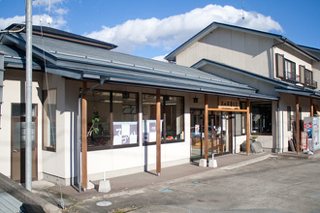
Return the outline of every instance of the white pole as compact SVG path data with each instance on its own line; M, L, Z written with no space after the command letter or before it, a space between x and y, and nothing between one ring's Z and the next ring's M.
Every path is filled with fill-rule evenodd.
M32 0L26 0L26 89L25 95L26 113L26 130L25 153L25 186L27 190L31 191L32 189L32 133L32 77Z

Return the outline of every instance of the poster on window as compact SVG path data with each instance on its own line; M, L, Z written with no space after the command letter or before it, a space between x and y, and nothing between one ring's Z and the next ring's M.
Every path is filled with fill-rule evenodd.
M137 122L113 122L113 145L119 145L132 144L136 144L137 142Z
M145 126L143 131L144 135L145 142L155 142L156 140L156 120L145 120ZM160 129L162 129L162 119L161 122Z

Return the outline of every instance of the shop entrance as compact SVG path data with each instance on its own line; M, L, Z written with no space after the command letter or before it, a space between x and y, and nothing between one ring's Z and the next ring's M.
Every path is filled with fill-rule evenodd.
M232 152L232 137L233 139L232 130L232 113L228 112L218 112L210 111L208 116L208 146L209 144L208 150L208 154L216 153L220 155L230 153ZM202 158L204 155L204 109L190 109L191 123L190 121L191 127L191 161L193 161Z

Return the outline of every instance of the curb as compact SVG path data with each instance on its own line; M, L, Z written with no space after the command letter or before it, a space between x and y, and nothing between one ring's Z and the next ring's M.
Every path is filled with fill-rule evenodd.
M244 161L230 165L222 167L219 169L226 170L230 170L238 168L252 164L262 161L263 161L271 157L273 157L273 155L272 154L268 154L266 155L252 159Z

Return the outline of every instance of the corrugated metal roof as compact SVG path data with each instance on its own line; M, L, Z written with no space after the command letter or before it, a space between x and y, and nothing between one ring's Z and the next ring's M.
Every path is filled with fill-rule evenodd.
M20 212L20 208L22 204L22 202L18 200L14 197L6 192L4 192L1 188L0 190L0 213L15 213Z
M246 77L249 85L250 85L251 80L258 80L258 82L263 82L272 85L275 91L283 93L287 93L304 96L312 96L310 95L318 96L315 94L319 92L318 90L314 90L310 88L298 86L293 83L283 81L276 79L269 78L255 73L244 70L224 64L210 60L204 59L202 59L194 65L192 66L199 69L208 65L215 67L219 67L227 70L231 72L239 74L244 77Z
M108 49L113 49L117 47L117 45L116 45L98 40L79 35L64 31L57 29L44 26L40 26L34 25L32 26L33 34L42 35L46 37L50 37L57 38L61 40L67 40L70 42L80 42L84 44L92 45L98 47ZM16 24L12 24L5 29L7 30L16 30L25 28L25 24L18 24L14 23Z
M205 93L211 93L222 94L241 97L250 97L275 100L277 98L257 93L257 91L247 85L228 80L196 69L139 57L117 52L86 45L82 45L78 43L74 43L63 40L59 40L47 37L43 37L34 35L33 38L34 54L41 60L43 58L50 58L50 63L47 63L48 69L51 73L71 78L81 79L82 78L102 79L108 81L122 83L128 83L149 86L200 92ZM11 41L16 48L24 49L24 45L20 45L24 38L24 32L18 35L12 36L8 40L8 46ZM20 41L12 41L15 39Z

